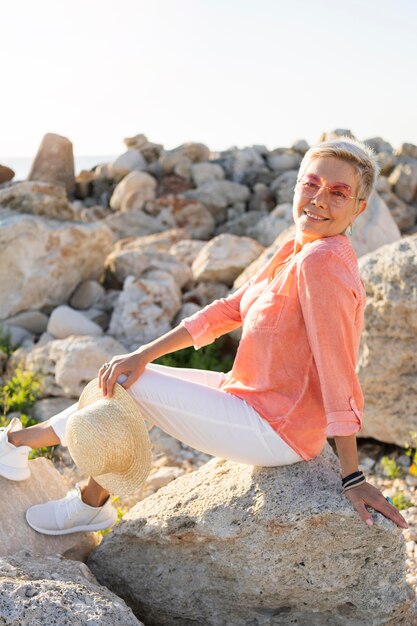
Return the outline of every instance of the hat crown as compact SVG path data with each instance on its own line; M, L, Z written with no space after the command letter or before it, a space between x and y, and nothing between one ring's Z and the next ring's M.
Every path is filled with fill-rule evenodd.
M70 416L66 426L67 445L72 458L83 474L94 477L96 481L112 493L122 495L131 493L139 487L149 473L151 465L151 444L147 428L138 405L121 385L115 384L112 397L104 397L98 385L98 379L93 379L84 389L79 399L77 411Z
M123 420L123 416L111 410L111 401L104 399L100 400L79 410L72 434L73 446L75 443L77 450L77 459L73 460L88 474L93 476L110 472L123 472L127 470L133 461L134 455L139 454L140 450L135 450L128 423ZM92 442L95 449L92 449Z

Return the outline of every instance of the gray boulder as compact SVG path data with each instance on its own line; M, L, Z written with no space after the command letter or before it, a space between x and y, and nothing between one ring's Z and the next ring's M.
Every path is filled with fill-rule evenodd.
M31 469L31 475L29 479L19 482L11 481L0 477L0 489L2 500L2 504L0 508L0 556L9 555L24 549L32 550L45 555L60 554L72 559L84 560L98 542L98 536L94 533L75 533L59 536L48 536L35 531L26 523L25 514L30 506L51 500L63 498L69 489L65 480L55 468L51 461L44 458L38 458L28 462ZM1 581L0 583L0 599L1 597ZM1 619L0 612L0 624L4 623Z
M89 569L84 563L71 561L58 556L47 556L25 550L4 558L0 558L0 623L9 626L137 626L144 626L134 615L126 603L104 587L99 585Z
M367 527L341 491L339 464L329 445L322 454L312 461L274 468L260 468L214 458L194 473L184 475L140 502L126 514L123 520L91 555L88 564L100 582L128 601L135 612L148 626L189 626L194 623L209 626L275 626L293 624L301 626L357 626L407 623L400 620L417 618L411 613L414 594L406 582L405 545L401 530L380 514L374 513L374 527Z
M365 405L364 426L358 435L377 439L403 447L407 442L411 443L410 431L417 431L417 401L415 367L415 357L417 350L417 291L416 287L417 265L417 236L410 236L392 244L384 246L373 252L362 257L359 263L361 276L364 281L367 294L367 303L365 313L365 322L358 365L359 376L366 400Z

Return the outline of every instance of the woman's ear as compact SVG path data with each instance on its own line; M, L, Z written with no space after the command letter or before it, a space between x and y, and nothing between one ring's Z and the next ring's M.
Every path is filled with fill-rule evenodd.
M356 210L354 214L356 218L359 214L360 214L366 209L367 205L368 204L366 200L360 200L358 204L358 207L357 212Z

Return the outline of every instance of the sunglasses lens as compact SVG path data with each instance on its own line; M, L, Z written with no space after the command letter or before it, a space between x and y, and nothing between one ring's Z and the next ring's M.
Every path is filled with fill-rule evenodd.
M350 193L348 188L343 185L332 185L330 186L326 186L328 193L328 198L330 206L337 208L344 206L350 199ZM320 180L315 177L306 176L298 181L298 192L305 197L313 198L317 195L322 187Z

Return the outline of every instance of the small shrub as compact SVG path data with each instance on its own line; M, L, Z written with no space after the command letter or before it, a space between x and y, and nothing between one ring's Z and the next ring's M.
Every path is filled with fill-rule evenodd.
M123 517L126 511L120 507L116 507L117 515L117 519L115 525L117 525ZM104 536L111 532L112 528L107 528L109 529L100 530L96 531L98 535ZM119 500L120 496L115 496L112 500L112 504L113 504Z
M158 364L174 367L179 367L219 371L227 372L231 369L233 362L233 356L224 352L222 342L217 342L200 348L197 352L192 346L161 357L153 361Z
M381 465L383 469L386 476L391 479L400 478L404 475L403 471L397 464L395 460L387 456L383 456L381 460Z
M40 395L41 383L39 376L32 372L25 372L17 368L14 375L3 387L0 392L0 411L5 415L10 412L15 411L24 412L31 408Z
M392 498L393 502L397 509L402 510L414 506L414 503L406 498L405 494L402 492L397 492Z

